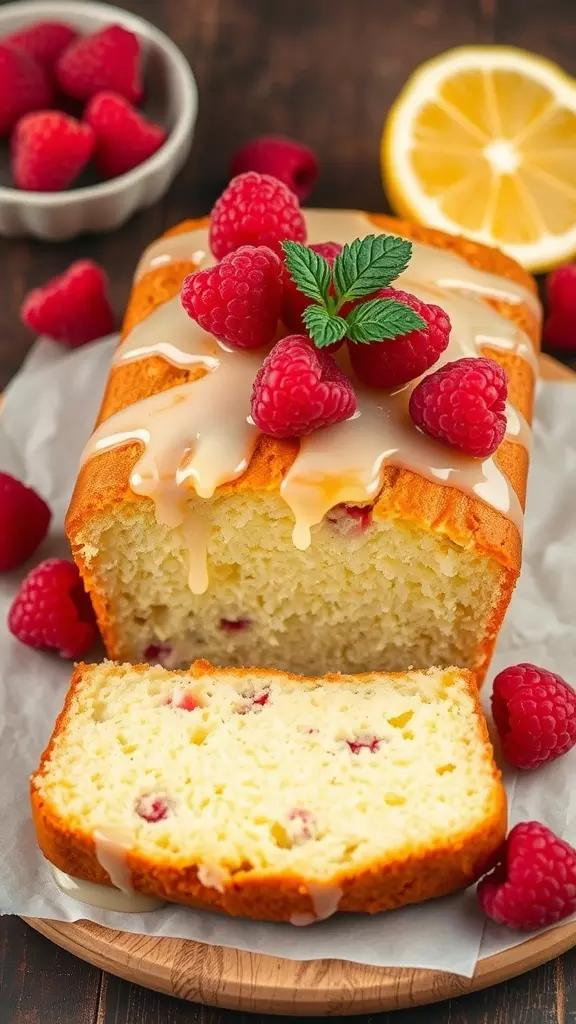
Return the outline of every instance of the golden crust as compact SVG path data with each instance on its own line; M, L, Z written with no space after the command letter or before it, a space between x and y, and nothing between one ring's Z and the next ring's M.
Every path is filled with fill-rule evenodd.
M521 540L514 524L504 515L459 490L429 481L407 470L389 466L384 469L382 489L373 509L375 518L397 518L433 531L440 530L458 544L490 557L500 566L499 601L495 606L476 668L481 680L488 665L494 643L521 567ZM135 507L151 499L138 496L129 488L130 473L139 455L140 445L134 443L103 453L89 461L80 472L67 516L66 529L75 557L95 607L108 656L118 657L120 652L113 621L93 570L82 557L81 535L86 523L110 513L118 505ZM115 412L143 398L194 378L204 371L189 372L172 366L157 356L112 368L97 422L101 423ZM381 215L369 215L375 225L459 254L473 266L508 277L535 292L535 281L515 261L498 251L460 237ZM299 441L261 437L247 471L237 480L223 486L221 491L248 491L277 490L298 451ZM132 291L123 326L123 337L160 304L177 295L184 278L195 269L193 262L181 261L151 270L138 281ZM530 366L522 359L485 346L482 352L499 362L508 373L510 401L531 421L535 381ZM505 441L494 456L524 506L529 456L522 447ZM538 349L539 343L539 324L529 308L493 300L492 306L524 329ZM167 232L171 235L207 225L208 218L186 221Z
M493 807L478 828L427 848L408 846L392 860L375 860L359 870L341 872L329 880L329 886L342 891L339 911L376 913L448 894L471 884L491 866L506 833L507 821L506 797L493 756L474 675L465 669L457 673L465 679L477 708L482 740L491 763L495 785ZM128 854L127 861L135 891L172 902L261 920L289 921L294 914L315 914L305 878L291 873L266 873L256 870L239 870L223 883L223 892L201 885L195 865L169 866L137 854ZM113 884L97 859L93 836L60 817L39 793L35 783L45 772L56 740L65 728L74 694L81 688L84 671L91 667L80 663L74 671L69 692L37 771L31 781L32 812L39 846L45 857L59 869L79 879L106 885ZM270 671L259 669L217 669L236 678L255 674L269 677ZM320 678L327 683L351 679L360 682L372 674L352 676L327 675ZM207 661L196 661L191 668L192 675L200 676L213 669ZM283 672L274 673L285 680L318 681ZM130 666L130 670L143 674L149 671L149 665ZM400 678L405 673L385 673Z

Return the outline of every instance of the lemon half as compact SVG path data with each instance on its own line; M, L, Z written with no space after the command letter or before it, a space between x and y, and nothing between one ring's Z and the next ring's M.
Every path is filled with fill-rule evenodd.
M576 82L546 59L514 47L474 46L453 49L422 65L407 82L388 115L383 134L381 154L384 183L393 206L401 214L426 225L454 233L463 233L481 242L500 247L532 271L544 270L574 256L576 252Z

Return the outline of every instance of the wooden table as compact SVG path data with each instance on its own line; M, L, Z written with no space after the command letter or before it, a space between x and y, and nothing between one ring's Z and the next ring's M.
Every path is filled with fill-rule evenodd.
M530 48L552 58L576 75L576 22L574 0L238 0L131 0L120 3L163 28L190 58L200 88L200 113L191 160L163 202L135 218L116 235L84 238L59 246L25 241L0 241L0 389L5 386L20 364L33 339L18 322L18 308L28 289L62 270L74 259L89 256L103 263L110 273L113 302L119 316L126 301L132 269L143 246L175 221L207 210L225 182L228 157L244 139L269 130L295 136L316 148L323 169L313 200L318 205L351 206L382 211L386 207L379 176L378 143L384 114L408 73L425 59L455 44L501 42ZM0 919L0 1021L4 1024L182 1024L196 1019L216 1024L239 1021L241 1014L192 1006L142 989L98 971L49 943L17 919ZM436 1006L378 1016L382 1024L526 1024L563 1024L576 1018L576 952L500 987Z

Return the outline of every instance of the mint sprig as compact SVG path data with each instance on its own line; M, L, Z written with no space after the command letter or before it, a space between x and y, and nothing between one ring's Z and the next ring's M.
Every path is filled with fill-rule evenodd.
M370 235L344 246L331 268L326 258L305 246L288 240L282 243L287 268L298 289L314 302L303 311L302 317L309 334L317 348L323 348L345 337L353 342L364 344L385 340L419 329L426 329L427 325L422 317L401 301L390 298L373 298L354 306L345 317L341 315L344 304L365 297L387 286L406 268L411 257L412 247L409 241L389 235Z

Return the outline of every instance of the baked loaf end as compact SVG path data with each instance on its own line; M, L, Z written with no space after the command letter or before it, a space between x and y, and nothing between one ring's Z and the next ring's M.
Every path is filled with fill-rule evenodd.
M506 801L471 674L457 669L310 678L259 669L216 669L200 660L187 672L169 672L159 667L106 664L77 666L66 702L30 788L39 846L54 866L78 878L109 885L111 880L98 858L97 836L122 835L122 845L116 849L116 872L141 894L259 919L311 923L338 910L374 913L449 893L474 881L487 867L506 834Z
M109 656L119 660L156 660L175 668L203 655L217 663L237 665L256 663L301 672L400 670L414 665L461 664L483 677L521 565L521 540L512 520L464 491L445 486L403 468L385 466L369 529L359 535L345 532L335 513L314 529L312 545L303 553L292 542L293 517L278 490L298 452L299 441L261 438L245 473L202 502L191 494L190 507L201 507L211 526L208 548L209 586L204 594L191 594L187 580L187 540L181 527L170 528L157 523L152 501L133 492L128 481L142 448L130 442L87 461L80 473L67 519L67 530L76 560L93 601ZM98 423L135 402L193 379L205 371L180 369L156 355L112 368ZM512 259L478 244L382 216L371 216L369 224L458 254L472 266L499 275L534 292L534 282ZM124 336L162 304L178 294L183 278L195 268L193 262L180 260L149 270L135 284L125 318ZM482 353L499 361L508 370L510 402L530 421L535 378L528 362L516 355L483 345ZM505 441L494 457L523 505L529 457L524 447ZM538 342L539 324L529 305L491 299L487 302ZM205 225L207 221L184 222L170 233L185 232Z

